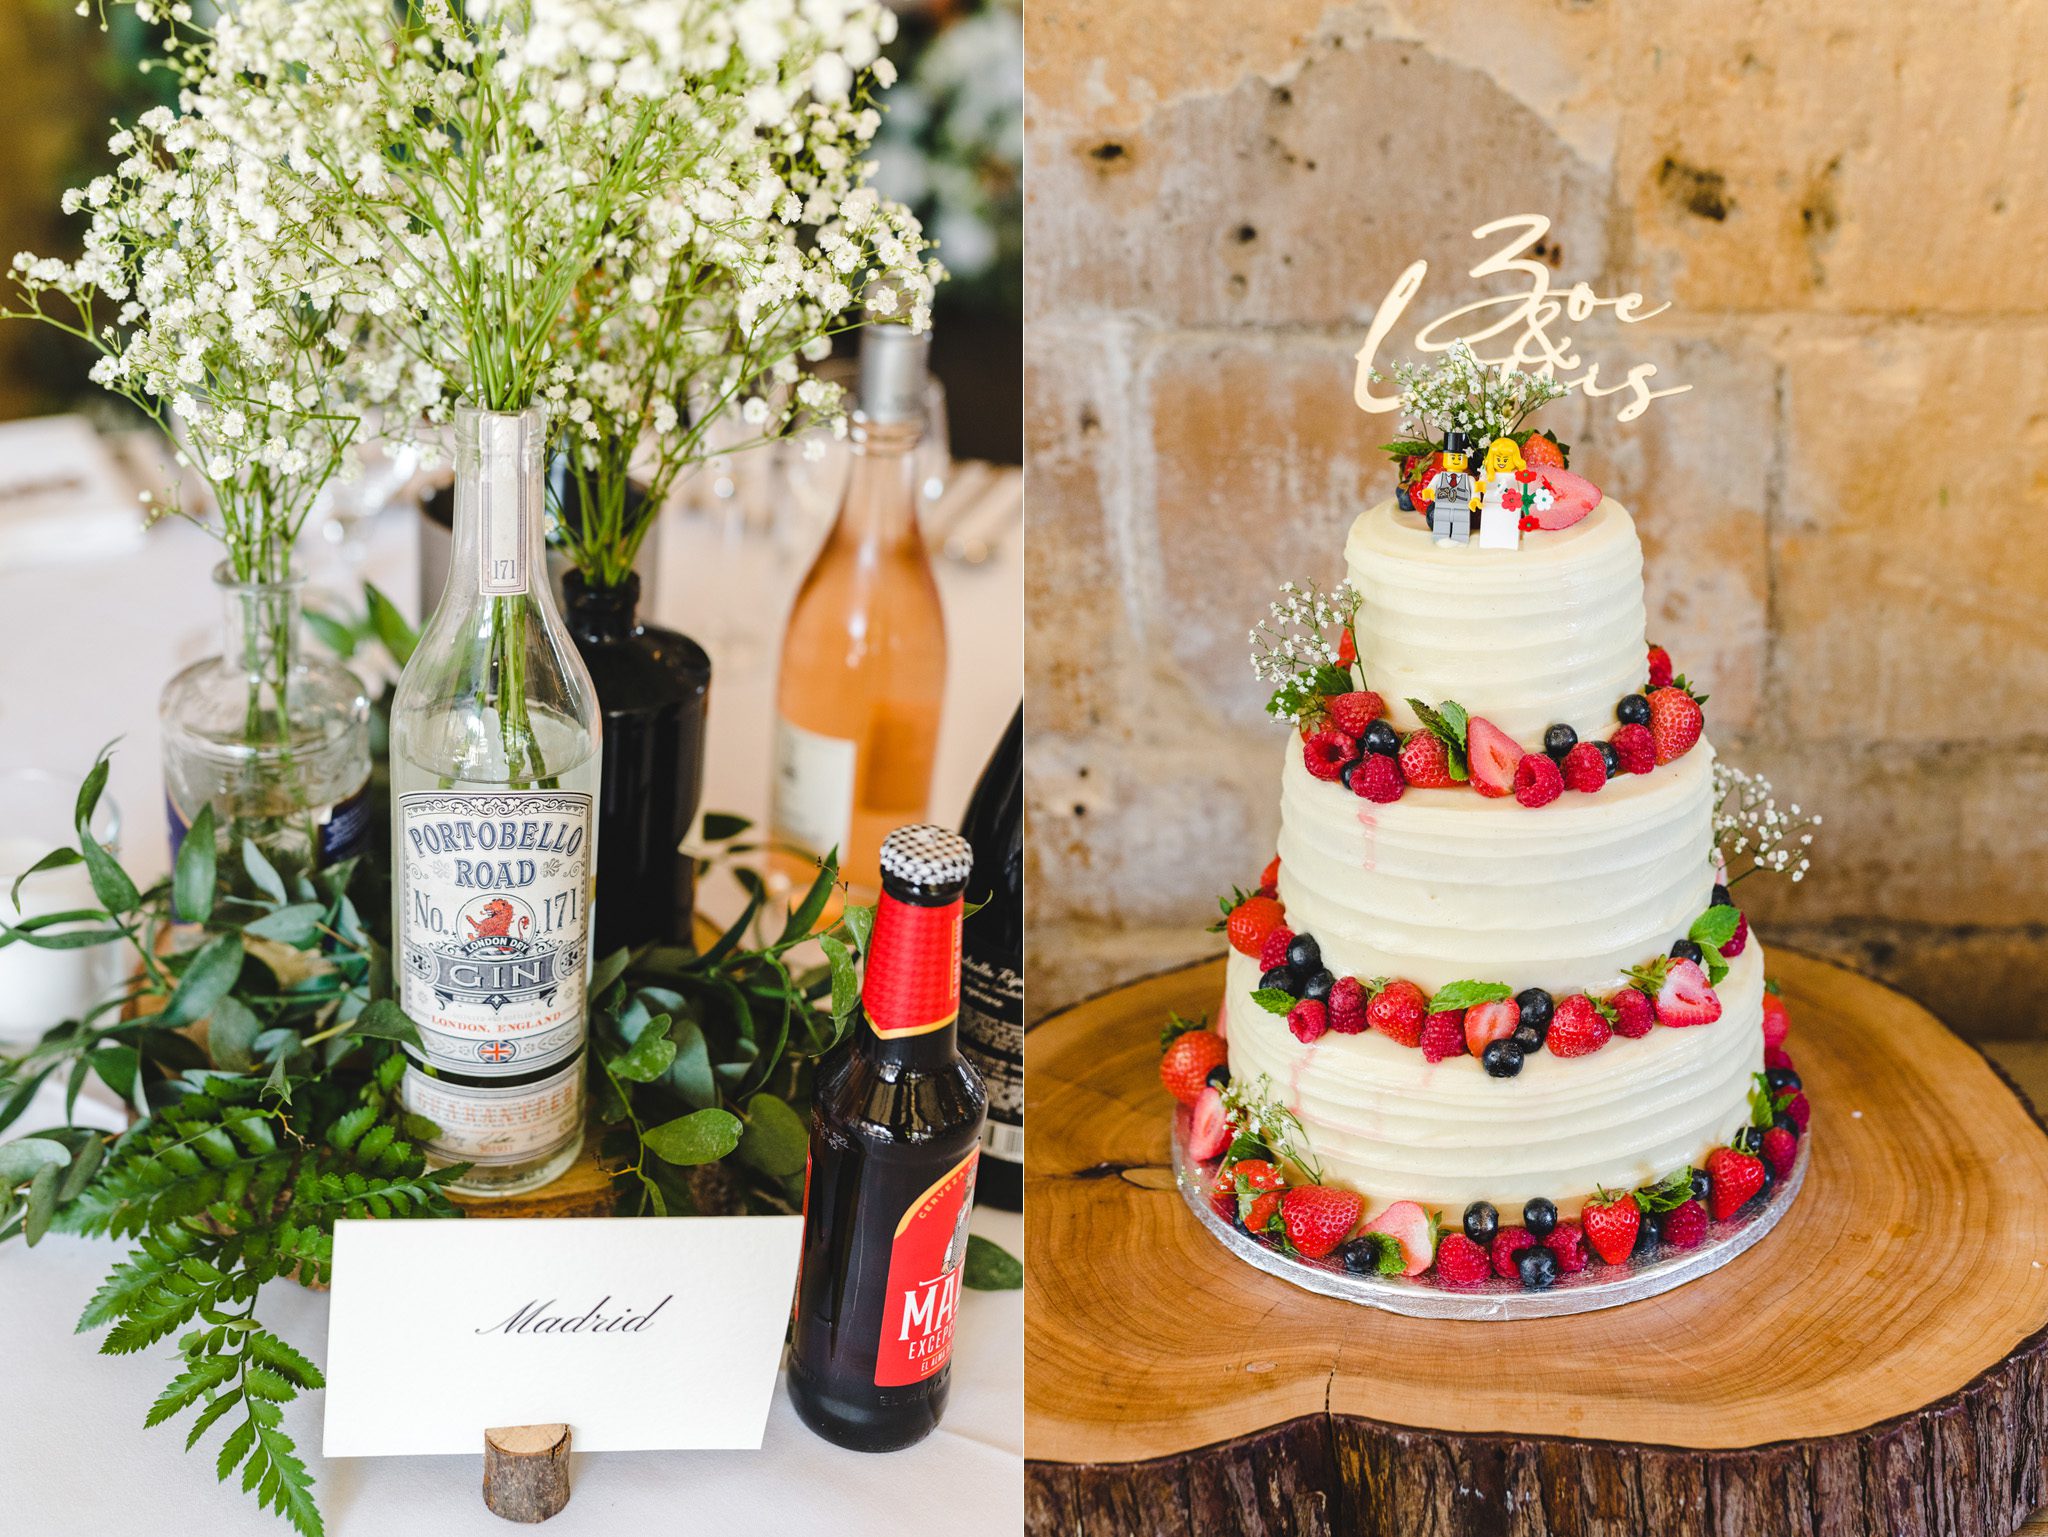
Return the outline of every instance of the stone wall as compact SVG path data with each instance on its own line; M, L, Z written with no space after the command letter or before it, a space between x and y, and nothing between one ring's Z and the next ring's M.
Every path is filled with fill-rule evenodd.
M1636 509L1649 560L1651 632L1710 693L1708 728L1720 751L1828 816L1812 879L1747 886L1766 937L1859 962L1981 1037L2048 1033L2030 1003L2048 988L2048 289L2048 8L2021 0L1876 6L1857 0L1434 0L1408 5L1033 0L1029 15L1028 374L1031 957L1034 1016L1122 979L1216 950L1214 893L1252 880L1272 849L1281 743L1245 661L1244 630L1285 577L1340 577L1342 533L1365 499L1386 493L1385 428L1350 405L1351 359L1378 298L1409 259L1429 257L1428 310L1455 297L1479 251L1468 231L1508 212L1554 217L1546 258L1562 276L1675 304L1622 338L1586 326L1589 346L1650 360L1694 389L1626 425L1574 398L1547 413L1587 470Z

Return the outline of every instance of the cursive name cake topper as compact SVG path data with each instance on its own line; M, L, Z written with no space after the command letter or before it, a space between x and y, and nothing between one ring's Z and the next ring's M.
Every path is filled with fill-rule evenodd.
M1509 233L1509 240L1470 269L1473 280L1514 273L1528 278L1527 288L1486 296L1435 318L1416 331L1412 344L1424 353L1446 352L1460 340L1468 344L1483 365L1548 377L1591 398L1627 395L1615 418L1624 423L1641 416L1652 401L1687 392L1692 386L1650 387L1659 370L1652 362L1633 365L1619 384L1602 384L1599 363L1584 361L1569 335L1553 335L1551 328L1562 317L1576 325L1607 308L1620 323L1633 324L1663 313L1669 303L1645 310L1643 295L1633 292L1603 298L1581 280L1560 294L1552 289L1549 266L1526 254L1548 234L1552 221L1543 215L1512 215L1491 221L1472 231L1475 241ZM1357 358L1353 400L1366 413L1398 411L1402 397L1375 394L1376 355L1420 289L1429 266L1419 258L1402 271L1376 312ZM1498 338L1507 344L1505 352L1483 350ZM1475 329L1459 329L1466 322L1477 322Z

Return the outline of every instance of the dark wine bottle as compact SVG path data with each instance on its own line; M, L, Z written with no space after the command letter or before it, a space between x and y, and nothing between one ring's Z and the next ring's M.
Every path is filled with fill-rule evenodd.
M979 1070L987 1087L989 1105L977 1192L989 1204L1011 1211L1021 1210L1023 1155L1023 964L1022 733L1021 704L976 785L961 829L975 851L966 897L972 903L986 903L964 924L962 998L958 1035L961 1053Z

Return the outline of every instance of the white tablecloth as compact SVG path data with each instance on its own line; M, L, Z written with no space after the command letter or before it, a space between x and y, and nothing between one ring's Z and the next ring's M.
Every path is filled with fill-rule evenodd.
M740 1533L1010 1532L1022 1529L1022 1293L965 1294L946 1423L919 1447L886 1457L844 1452L808 1433L778 1391L761 1452L600 1454L576 1458L572 1502L546 1529L559 1534L701 1530ZM99 1334L74 1335L76 1316L119 1253L112 1244L53 1236L31 1253L17 1241L0 1249L0 1533L37 1537L114 1533L196 1537L289 1530L238 1490L214 1483L211 1446L184 1453L182 1423L145 1431L143 1414L172 1372L169 1345L123 1359L96 1355ZM110 785L126 820L123 859L140 878L160 874L166 863L155 701L172 671L217 649L211 542L187 526L163 526L132 557L0 571L0 763L81 773L101 743L121 736ZM776 643L808 551L805 538L733 533L738 523L670 511L661 534L658 619L698 636L715 661L705 805L759 817L765 812ZM1015 534L982 566L939 563L952 658L932 813L952 823L1021 694L1021 550ZM321 1398L313 1394L286 1411L335 1537L506 1532L479 1501L479 1457L325 1461L317 1455ZM396 511L370 526L365 572L410 612L416 588L413 522ZM325 1298L280 1284L264 1299L272 1327L319 1360L325 1355ZM973 1230L1021 1254L1021 1218L983 1208ZM314 585L355 594L348 566L314 560Z

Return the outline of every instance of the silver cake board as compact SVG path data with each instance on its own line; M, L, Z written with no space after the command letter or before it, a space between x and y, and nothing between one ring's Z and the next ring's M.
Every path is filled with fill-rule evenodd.
M1661 1246L1651 1258L1611 1267L1594 1258L1579 1274L1561 1274L1553 1287L1537 1290L1497 1276L1483 1283L1452 1287L1427 1278L1353 1274L1333 1257L1313 1261L1281 1252L1240 1231L1214 1211L1210 1198L1217 1162L1197 1163L1186 1150L1191 1109L1177 1104L1172 1122L1172 1154L1177 1186L1199 1223L1232 1255L1252 1267L1311 1292L1407 1316L1431 1319L1505 1321L1565 1316L1606 1309L1660 1295L1721 1268L1762 1239L1782 1218L1803 1185L1809 1159L1809 1136L1800 1136L1798 1155L1789 1174L1776 1182L1762 1204L1726 1222L1711 1221L1706 1238L1691 1250L1677 1251ZM1446 1213L1448 1231L1454 1231L1457 1214Z

